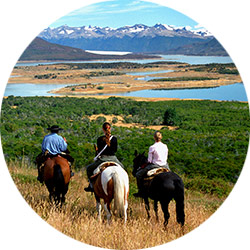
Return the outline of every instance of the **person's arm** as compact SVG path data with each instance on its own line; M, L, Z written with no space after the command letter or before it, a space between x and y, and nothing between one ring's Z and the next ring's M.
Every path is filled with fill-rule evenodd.
M151 163L152 163L153 159L153 148L151 147L149 148L148 157L148 162Z
M61 152L63 152L67 150L67 144L65 139L64 141L64 138L60 136L60 148Z
M117 151L118 144L116 136L115 138L114 136L111 140L110 148L112 152L116 153Z
M42 152L44 153L46 150L46 135L43 139L41 147Z

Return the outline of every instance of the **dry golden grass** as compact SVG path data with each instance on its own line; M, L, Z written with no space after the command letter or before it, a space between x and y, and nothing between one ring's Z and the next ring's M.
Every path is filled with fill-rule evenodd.
M152 247L164 244L180 237L196 228L207 219L220 205L224 201L217 198L186 191L185 204L186 222L183 228L176 222L175 215L175 204L172 200L169 207L170 213L169 223L166 229L163 226L163 214L159 205L159 214L160 222L156 223L152 203L151 206L151 220L147 219L145 208L141 200L136 199L131 195L129 199L128 218L127 224L124 225L123 220L113 217L110 225L106 221L105 215L103 212L103 222L99 223L97 219L97 214L95 208L95 201L94 197L91 193L87 193L82 189L87 185L87 181L83 173L79 172L72 178L68 192L66 196L66 203L61 209L57 208L49 202L48 196L48 192L45 185L41 185L36 179L37 173L34 168L22 167L16 167L15 164L9 164L9 170L18 189L32 209L48 223L61 232L81 242L91 245L103 248L127 250L125 249L139 249Z

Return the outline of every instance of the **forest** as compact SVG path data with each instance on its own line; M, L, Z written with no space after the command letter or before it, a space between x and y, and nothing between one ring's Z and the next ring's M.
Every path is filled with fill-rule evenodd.
M186 188L220 196L228 195L239 176L244 163L248 148L250 127L249 108L247 103L237 102L226 102L191 100L164 101L148 102L116 97L112 97L104 99L64 97L17 97L11 96L3 99L1 114L1 140L4 154L7 164L14 161L24 161L33 168L35 168L34 159L41 151L42 138L48 133L48 127L56 124L63 128L61 135L66 137L71 155L75 158L74 171L83 171L87 165L91 163L95 154L94 145L97 139L102 133L102 124L106 119L103 115L123 116L124 123L139 123L145 127L126 127L116 126L117 119L113 118L112 125L112 132L118 139L118 149L117 156L131 176L132 167L135 150L147 153L149 146L153 144L153 130L148 127L154 125L166 125L161 130L163 137L163 142L167 144L169 149L168 163L171 169L182 177ZM90 116L94 114L101 114L96 120L90 120ZM176 130L170 130L167 125L175 126Z

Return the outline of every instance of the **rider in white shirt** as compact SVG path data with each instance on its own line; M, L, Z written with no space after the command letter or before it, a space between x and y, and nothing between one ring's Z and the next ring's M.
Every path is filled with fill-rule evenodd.
M133 194L136 197L141 197L142 195L143 183L143 179L147 172L152 169L162 167L164 167L170 170L167 162L168 154L168 149L167 145L161 142L162 138L162 134L158 131L157 130L154 134L154 138L155 142L152 146L149 147L148 158L148 162L149 164L143 168L142 168L136 173L137 183L139 189L138 193Z
M160 141L156 141L151 147L150 145L148 156L148 162L159 166L161 167L165 167L167 165L168 149L167 145L163 143ZM159 131L158 133L160 134Z

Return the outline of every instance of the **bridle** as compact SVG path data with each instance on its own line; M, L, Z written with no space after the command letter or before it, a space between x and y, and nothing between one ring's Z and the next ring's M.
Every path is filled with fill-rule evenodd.
M148 163L147 159L143 164L143 158L142 158L140 164L137 164L140 166L136 168L135 171L136 172L137 172L141 169L145 168L148 164ZM143 157L145 156L141 156Z

